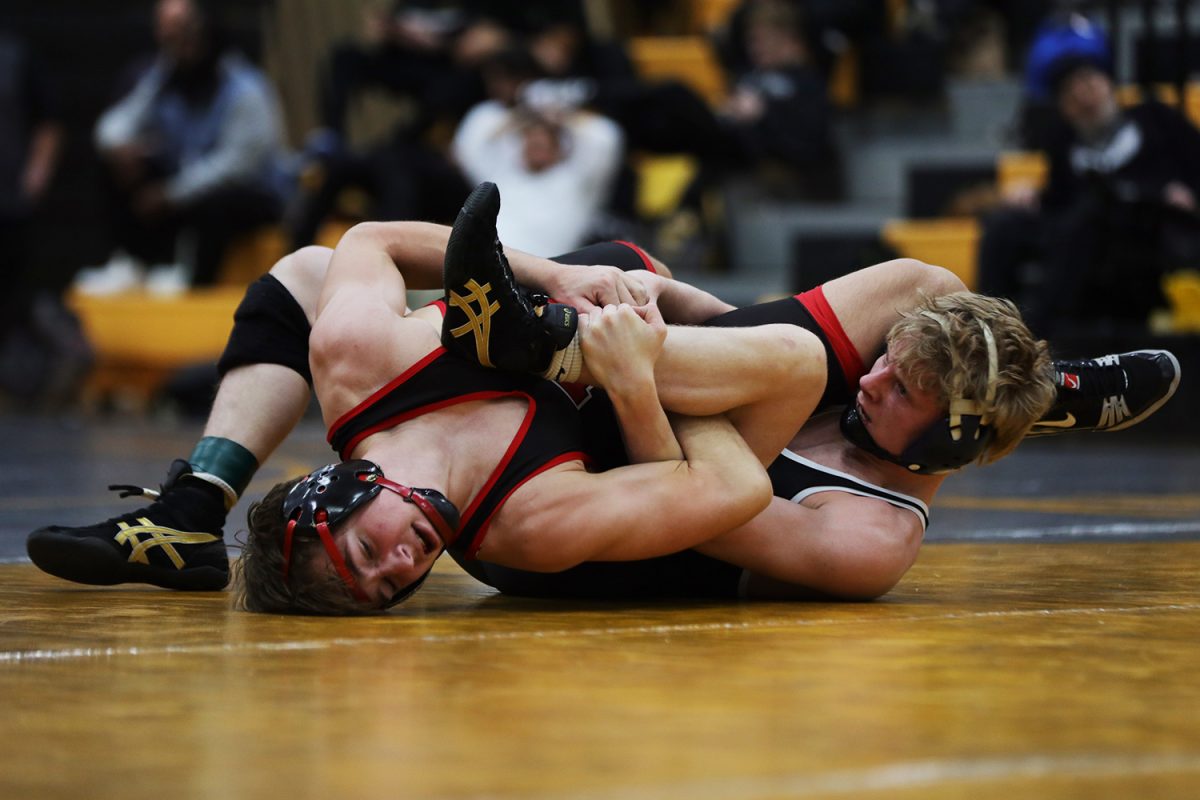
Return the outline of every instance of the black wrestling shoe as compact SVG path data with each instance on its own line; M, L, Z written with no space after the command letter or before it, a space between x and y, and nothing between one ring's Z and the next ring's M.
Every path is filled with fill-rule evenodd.
M123 497L142 494L158 498L147 507L87 527L45 527L32 532L27 539L27 551L34 564L49 574L80 583L98 585L145 583L176 590L222 590L229 581L229 563L221 531L225 516L224 499L220 488L189 476L192 470L186 461L175 460L160 493L131 486L109 486Z
M1181 374L1180 365L1173 354L1164 350L1142 350L1128 353L1107 355L1094 359L1055 362L1055 379L1058 390L1057 400L1050 410L1030 431L1030 436L1049 435L1073 430L1110 431L1123 430L1139 423L1154 413L1172 397L1178 387Z
M441 342L451 352L485 366L504 370L540 374L547 370L556 351L566 348L574 336L578 320L577 311L570 306L550 303L546 296L528 292L516 282L497 236L495 223L500 209L500 194L495 184L485 182L476 187L467 199L455 222L447 245L444 263L444 285L447 296L447 311L442 324Z

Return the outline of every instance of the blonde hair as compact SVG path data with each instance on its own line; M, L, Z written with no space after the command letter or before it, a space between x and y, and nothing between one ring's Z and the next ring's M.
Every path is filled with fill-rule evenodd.
M993 439L977 461L989 464L1012 451L1036 421L1044 415L1056 397L1052 364L1047 343L1034 337L1011 302L966 291L935 297L922 297L915 309L904 313L886 336L891 359L899 373L922 391L936 393L949 409L952 417L957 413L978 413L995 434Z

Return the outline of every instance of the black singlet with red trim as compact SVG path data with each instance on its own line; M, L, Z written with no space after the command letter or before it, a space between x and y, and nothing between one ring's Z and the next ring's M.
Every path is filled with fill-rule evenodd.
M456 357L439 347L338 419L328 431L328 442L344 460L365 437L425 414L463 402L511 397L523 398L529 405L521 426L481 493L462 511L460 536L448 552L461 564L467 567L483 542L490 521L514 490L537 474L559 464L578 459L601 471L628 463L616 418L605 392L591 387L563 386L532 376L489 369ZM643 252L633 244L613 242L590 247L553 259L561 263L590 264L608 263L627 269L654 268Z
M563 386L532 376L489 369L452 355L441 346L338 419L328 431L328 441L343 459L349 458L357 445L368 435L393 428L419 416L465 402L513 397L526 401L527 410L519 428L482 491L462 510L461 534L449 551L457 558L472 559L482 543L491 519L511 493L533 475L570 460L596 461L588 451L588 440L599 436L620 441L619 430L585 432L585 415ZM611 464L596 463L597 468L609 468ZM594 427L598 422L587 420L587 426Z

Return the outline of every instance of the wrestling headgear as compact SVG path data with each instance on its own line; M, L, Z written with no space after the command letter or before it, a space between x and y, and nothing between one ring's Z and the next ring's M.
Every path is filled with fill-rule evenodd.
M985 397L982 402L962 397L961 392L950 399L948 415L931 425L898 455L886 451L875 442L866 428L856 404L852 403L845 410L840 421L841 432L850 442L878 457L920 474L939 474L957 469L977 459L991 443L994 437L994 429L990 426L989 412L995 399L998 370L998 356L993 334L988 326L980 322L988 357L988 379ZM921 311L945 327L945 321L935 312Z
M387 479L378 465L368 460L359 459L323 466L297 482L284 499L282 511L287 524L283 546L283 578L287 580L294 537L299 536L319 536L337 572L357 600L366 603L371 601L355 580L339 551L333 536L333 530L357 509L372 500L384 489L397 493L405 500L416 505L433 527L445 546L451 545L458 533L460 515L454 504L440 492L432 489L408 487ZM384 606L390 607L408 598L423 582L428 573L402 589Z

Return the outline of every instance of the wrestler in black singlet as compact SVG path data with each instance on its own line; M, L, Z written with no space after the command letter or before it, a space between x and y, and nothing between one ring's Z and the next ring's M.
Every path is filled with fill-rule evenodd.
M580 459L598 471L628 464L620 430L606 393L593 387L563 386L532 376L489 369L453 356L440 347L337 420L328 431L328 441L343 459L349 458L356 445L365 437L436 409L467 401L518 396L528 403L526 417L483 492L463 508L460 535L448 552L469 572L481 578L474 556L485 538L490 521L511 493L530 477L563 462ZM619 262L626 269L653 268L643 253L632 245L607 242L556 258L561 263L594 264Z

